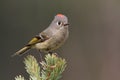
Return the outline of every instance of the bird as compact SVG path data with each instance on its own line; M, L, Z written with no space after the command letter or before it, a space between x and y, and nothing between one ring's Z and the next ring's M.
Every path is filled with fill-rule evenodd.
M22 48L13 54L12 56L19 55L21 55L25 53L31 49L36 49L40 51L40 52L49 53L57 49L62 46L67 39L68 39L69 33L69 29L68 29L69 27L68 18L64 15L60 13L56 15L51 23L47 28L37 35L31 39L28 43L29 44L27 44Z

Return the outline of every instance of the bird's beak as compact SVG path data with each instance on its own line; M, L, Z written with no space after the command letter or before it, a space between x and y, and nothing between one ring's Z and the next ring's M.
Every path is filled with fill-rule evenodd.
M64 26L68 26L69 24L70 23L66 23L65 25L64 23Z

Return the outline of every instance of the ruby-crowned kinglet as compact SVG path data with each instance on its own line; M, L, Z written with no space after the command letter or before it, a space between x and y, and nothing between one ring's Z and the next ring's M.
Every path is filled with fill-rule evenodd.
M37 49L42 52L46 52L48 53L58 48L65 42L68 37L69 33L68 28L69 23L68 25L68 20L66 16L62 14L57 14L52 22L49 27L42 32L38 35L33 38L32 39L30 42L21 49L14 54L13 56L15 55L19 55L24 53L29 50L33 48Z

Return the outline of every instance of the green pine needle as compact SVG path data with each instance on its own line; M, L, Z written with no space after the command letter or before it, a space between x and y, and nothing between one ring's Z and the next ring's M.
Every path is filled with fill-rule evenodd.
M17 76L16 75L15 80L25 80L24 77L23 78L20 74L19 76Z
M30 77L29 80L59 80L61 78L62 74L66 67L66 63L65 59L63 59L54 54L50 55L51 54L47 54L45 57L45 61L42 61L40 64L39 66L39 64L35 58L34 56L30 55L27 56L24 61L25 67L26 70ZM16 77L15 76L15 80L25 80L23 76L22 78L21 75ZM41 64L41 69L40 67Z
M29 55L25 58L24 65L25 63L25 68L28 73L29 75L30 73L30 78L33 80L41 80L40 73L40 67L37 61L34 56L30 55Z
M62 72L64 71L66 66L66 62L65 59L60 58L58 57L54 54L50 55L51 54L46 55L45 60L45 62L44 60L41 64L43 68L42 72L42 76L43 80L59 80L61 77Z

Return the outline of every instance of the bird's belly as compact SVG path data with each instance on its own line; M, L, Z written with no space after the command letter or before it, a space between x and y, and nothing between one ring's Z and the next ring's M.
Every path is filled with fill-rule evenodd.
M46 40L46 41L41 43L37 43L35 46L36 48L42 51L51 51L56 49L60 47L64 42L64 40L59 40L52 38L48 40Z
M68 35L69 34L63 33L61 34L60 34L53 36L49 39L43 42L39 43L36 44L35 47L40 50L43 51L51 51L56 49L60 47L65 41Z

